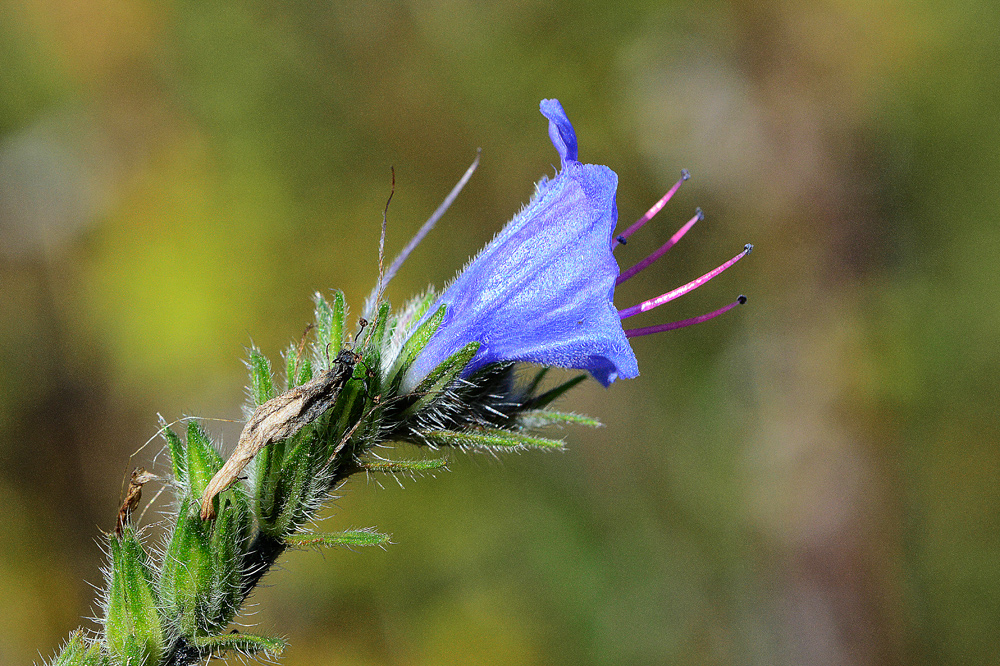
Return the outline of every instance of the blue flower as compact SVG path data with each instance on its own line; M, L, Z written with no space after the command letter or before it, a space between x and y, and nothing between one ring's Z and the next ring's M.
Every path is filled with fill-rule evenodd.
M572 126L558 100L542 100L540 110L549 121L549 135L561 158L561 168L553 179L542 178L530 203L473 259L440 296L430 313L446 304L446 314L438 330L407 372L402 389L411 391L425 375L469 342L480 342L480 349L465 370L467 375L495 362L513 361L584 370L606 387L619 377L632 378L638 375L637 363L612 300L619 269L612 252L612 235L617 221L616 194L617 176L609 167L577 162L577 140Z

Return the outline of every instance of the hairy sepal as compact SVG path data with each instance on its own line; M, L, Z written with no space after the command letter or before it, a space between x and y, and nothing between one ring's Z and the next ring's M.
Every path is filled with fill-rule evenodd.
M214 656L232 651L248 656L263 654L270 656L279 656L286 647L286 643L282 638L243 633L231 633L219 635L199 637L193 640L193 644L197 647L202 654Z
M174 531L167 546L159 582L159 593L164 615L172 620L175 632L187 638L214 633L224 628L235 615L242 600L240 563L246 550L249 525L245 499L241 498L242 490L236 487L219 494L220 513L214 521L202 520L198 514L198 502L188 497L182 502Z
M275 397L276 393L270 360L255 348L251 348L247 365L250 372L251 383L250 388L250 396L254 407L258 407Z
M160 434L167 443L170 455L173 475L175 481L178 487L183 488L188 488L187 456L184 444L179 437L166 423L161 416L160 421L161 425Z
M387 303L382 303L374 321L369 326L364 341L362 351L363 365L367 365L367 369L377 374L380 365L383 348L387 336L391 336L394 327L390 322L395 320L391 316L391 306Z
M405 460L370 460L359 462L359 468L371 473L402 474L415 475L421 473L447 469L447 461L440 458L433 458L429 459Z
M344 324L346 312L345 299L343 291L337 290L333 294L333 303L328 302L318 291L314 296L315 306L315 317L318 329L317 352L315 360L318 365L324 359L335 358L343 348L344 342Z
M320 547L340 547L373 546L383 546L390 543L391 536L376 532L373 527L359 530L351 530L334 533L310 533L290 535L284 540L287 546L293 548Z
M550 404L586 379L587 375L581 374L566 381L561 384L530 399L525 406L526 409L540 409Z
M289 345L284 355L285 360L286 386L286 391L309 382L313 376L312 362L300 355L300 347L294 343Z
M211 538L212 522L201 520L197 512L197 502L186 497L181 504L177 522L166 549L159 584L159 594L165 617L170 618L178 635L190 637L203 632L210 616L213 604L210 598L214 585L215 574Z
M431 339L443 320L446 312L446 306L441 306L434 314L425 321L414 331L403 345L387 376L387 385L396 390L401 383L406 371Z
M77 629L69 638L54 661L50 662L50 666L104 666L109 663L107 655L102 655L99 642L89 639L81 629Z
M217 598L216 621L223 626L235 615L243 598L242 580L243 572L241 565L252 536L253 520L249 497L241 484L236 484L219 495L219 510L210 535L214 571L212 595Z
M496 451L515 451L529 449L562 450L564 446L563 441L533 436L505 430L484 428L478 430L468 431L431 430L418 432L419 436L428 444L434 446L447 446L465 449L482 449Z
M158 612L158 599L153 586L153 575L145 552L140 543L132 526L126 524L120 537L110 536L111 565L106 612L104 620L105 639L109 655L113 663L125 666L139 666L158 663L165 647L165 634ZM88 663L82 660L89 651L82 649L78 652L80 660L65 663Z
M274 514L272 519L261 522L261 531L270 536L278 538L292 531L306 519L306 511L311 503L311 481L314 477L315 467L311 433L307 433L305 437L297 436L291 440L292 445L284 459L275 491Z
M209 482L222 465L223 460L212 444L208 435L197 422L192 421L188 424L186 448L186 459L188 490L192 498L200 498L204 493Z
M418 399L402 413L402 419L408 419L416 416L429 408L442 394L449 387L458 380L462 372L478 351L480 342L470 342L457 352L453 354L432 371L411 393Z
M532 410L521 413L518 417L518 422L524 429L533 429L550 425L579 425L597 428L603 425L599 420L589 417L572 413L559 412L547 410Z

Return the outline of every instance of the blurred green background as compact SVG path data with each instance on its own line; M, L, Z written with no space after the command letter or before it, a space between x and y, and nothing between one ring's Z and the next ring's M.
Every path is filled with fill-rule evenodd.
M393 164L398 184L389 214L388 252L394 254L445 195L481 147L482 165L465 192L388 290L394 304L431 283L441 285L528 200L534 182L557 162L537 101L557 96L577 128L581 159L617 170L621 221L635 220L688 167L694 176L659 218L618 254L627 266L661 243L700 205L708 216L669 256L618 291L622 307L691 280L754 241L757 252L708 286L636 322L644 325L695 316L748 293L749 305L702 326L635 341L642 376L604 390L591 381L562 404L606 422L599 431L567 430L567 453L454 457L451 472L404 483L351 481L322 524L328 530L374 525L395 537L387 550L293 553L260 593L247 621L290 640L283 664L1000 664L1000 459L996 375L1000 363L1000 121L1000 12L991 0L924 2L842 0L622 2L168 2L153 0L0 0L0 662L13 665L46 656L96 608L91 583L101 582L99 532L113 526L123 479L135 464L152 465L159 441L129 458L156 431L156 415L240 418L244 348L253 341L273 358L311 319L311 292L341 287L356 311L376 278L377 234ZM227 448L236 441L239 423L207 422Z

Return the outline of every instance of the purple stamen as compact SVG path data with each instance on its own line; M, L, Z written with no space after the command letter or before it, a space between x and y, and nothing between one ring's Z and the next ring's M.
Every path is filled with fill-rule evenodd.
M751 252L754 247L750 244L746 244L743 251L728 261L698 278L686 284L671 291L628 308L618 311L621 320L652 309L671 301L697 288L723 272Z
M638 230L658 213L677 191L683 182L690 179L690 172L686 169L682 169L680 180L658 201L638 220L634 223L623 233L615 237L612 247L613 249L620 245L626 244L628 238Z
M704 219L704 215L700 208L698 208L695 215L684 225L663 245L644 259L623 272L616 280L616 286L630 279L650 265L662 256L682 238L690 229L695 223Z
M630 329L624 331L627 338L637 337L659 333L677 329L701 323L714 318L730 310L739 305L747 303L747 296L740 295L737 300L717 310L697 317L660 325Z

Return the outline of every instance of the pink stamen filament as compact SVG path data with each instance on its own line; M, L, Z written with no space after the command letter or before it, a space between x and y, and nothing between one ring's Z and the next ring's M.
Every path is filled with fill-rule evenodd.
M695 223L704 219L703 213L699 207L694 216L684 225L663 245L644 259L623 272L616 280L616 286L630 279L650 265L662 256L670 249L693 227Z
M669 302L697 288L723 272L751 252L753 248L752 244L747 244L742 252L720 266L692 281L671 291L633 306L619 311L620 319L624 319L649 310Z
M683 169L681 173L681 177L674 186L641 217L621 234L616 236L612 243L612 249L615 249L618 245L625 244L626 240L643 226L658 213L677 191L683 182L690 178L689 170Z
M686 327L707 321L727 312L737 306L747 303L747 296L740 295L737 300L717 310L697 317L660 325L630 329L624 331L627 338L637 337L659 333Z

